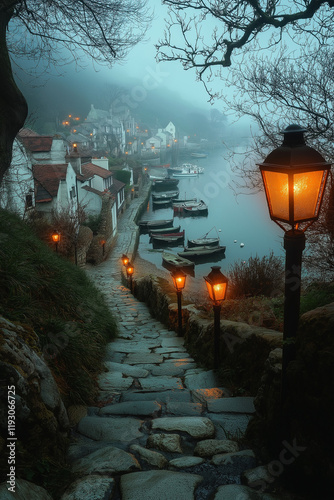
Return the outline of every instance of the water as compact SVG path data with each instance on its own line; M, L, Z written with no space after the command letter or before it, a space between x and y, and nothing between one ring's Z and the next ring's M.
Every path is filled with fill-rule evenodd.
M210 262L195 264L195 278L206 276L210 271L212 265L220 265L223 273L228 271L229 267L235 262L246 261L251 257L269 255L271 251L278 256L284 256L283 241L283 231L270 219L264 193L253 195L236 195L229 186L233 180L233 174L223 157L223 150L215 150L210 152L207 158L183 158L182 162L190 162L204 167L205 172L196 177L180 178L178 186L180 198L195 198L202 199L208 206L208 217L194 217L174 216L174 226L182 225L180 230L185 230L185 245L187 244L187 240L202 237L210 230L209 237L214 237L218 234L220 238L220 244L226 246L225 257ZM162 265L161 249L153 250L148 234L141 234L138 251L141 257L153 263L159 268L164 269ZM170 207L154 210L150 199L146 213L141 218L146 220L167 219L173 219L173 209ZM165 249L174 253L182 251L183 246ZM243 242L244 246L240 246Z

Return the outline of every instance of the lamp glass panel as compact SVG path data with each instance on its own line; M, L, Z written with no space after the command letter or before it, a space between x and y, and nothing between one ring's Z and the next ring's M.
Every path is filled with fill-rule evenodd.
M289 221L289 191L288 174L284 173L262 170L262 174L269 208L270 214L272 218L283 219Z
M213 293L216 301L221 301L225 299L225 298L227 283L220 283L218 284L214 284L213 287Z
M213 291L213 287L210 281L209 283L205 278L205 281L208 291L210 299L213 301L215 300L214 297Z
M294 221L316 218L320 207L321 196L323 191L324 180L326 173L321 170L319 171L307 172L295 174L293 178L294 194Z

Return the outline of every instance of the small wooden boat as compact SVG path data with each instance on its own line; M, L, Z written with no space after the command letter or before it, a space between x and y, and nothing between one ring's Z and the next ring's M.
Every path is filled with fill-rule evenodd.
M198 176L198 172L193 172L181 171L179 172L175 172L171 175L174 177L181 177L179 178L188 177L196 177Z
M180 224L179 226L164 228L157 229L153 229L149 231L150 235L154 235L172 233L176 233L180 231L180 226L181 228Z
M190 206L185 206L183 210L183 214L186 215L193 215L191 216L198 215L207 215L208 213L208 208L206 204L205 203L201 203L201 204Z
M172 189L176 187L180 180L171 178L166 178L164 179L158 179L153 181L153 184L152 189L155 190L160 190L164 191L172 188Z
M173 207L175 206L176 207L182 206L183 204L192 202L193 203L199 203L197 199L198 198L184 199L179 199L179 198L172 201Z
M173 219L170 219L166 220L147 220L139 221L138 225L141 229L149 231L151 229L157 229L166 227L170 227L173 223Z
M226 247L226 246L211 247L209 246L200 246L196 247L192 247L192 248L185 247L183 252L178 252L178 256L189 259L194 259L206 256L212 256L225 253Z
M170 199L164 199L160 200L152 200L153 209L156 209L165 207L171 204L172 200Z
M184 242L184 238L185 232L184 229L182 232L174 233L170 233L155 235L151 235L151 240L153 244L154 245L178 245Z
M152 193L152 200L157 200L170 199L174 199L178 198L179 194L179 191L169 191L171 192L167 192L156 194Z
M184 208L195 207L202 205L202 201L197 201L197 199L192 199L194 200L190 200L181 202L172 202L173 209L174 213L182 213L184 210Z
M174 253L164 251L162 254L162 259L163 263L166 267L170 269L170 268L175 269L175 268L180 269L180 268L185 271L193 269L195 264L191 261L186 258L180 257L179 255L173 254Z
M219 243L220 241L218 237L216 238L211 238L204 237L200 238L191 240L188 239L188 247L193 248L193 247L204 246L214 247L219 246Z

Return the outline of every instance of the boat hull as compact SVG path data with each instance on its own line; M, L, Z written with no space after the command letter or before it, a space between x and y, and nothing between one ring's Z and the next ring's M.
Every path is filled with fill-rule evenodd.
M180 257L179 255L170 253L171 252L163 252L162 257L162 259L164 266L170 269L181 269L185 271L186 272L193 270L195 265L194 262L193 262L186 258Z
M225 254L226 247L225 246L221 246L217 248L209 247L201 247L187 248L182 252L178 252L178 255L183 258L189 259L190 260L194 260L204 258L221 256L221 255Z
M191 248L200 246L204 246L215 247L219 246L219 238L200 238L198 239L188 240L188 247Z

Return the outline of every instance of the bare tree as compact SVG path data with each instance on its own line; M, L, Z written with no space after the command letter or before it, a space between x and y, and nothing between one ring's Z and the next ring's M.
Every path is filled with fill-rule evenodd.
M1 69L0 106L0 183L11 162L13 141L19 129L23 126L27 113L27 105L14 80L9 53L33 59L37 65L40 60L47 61L52 65L66 62L64 48L69 51L70 59L78 60L87 54L96 62L112 63L125 57L131 47L143 38L151 18L146 7L147 0L79 0L74 2L70 0L0 0L0 65Z
M185 69L195 68L198 79L202 80L212 100L216 95L209 86L213 77L221 75L221 68L232 66L232 56L237 56L254 51L258 52L261 48L266 49L279 44L285 32L296 42L301 35L305 41L305 35L316 38L320 44L333 37L334 0L254 0L163 0L164 5L169 6L169 15L166 21L164 36L157 44L157 57L159 61L180 61Z

